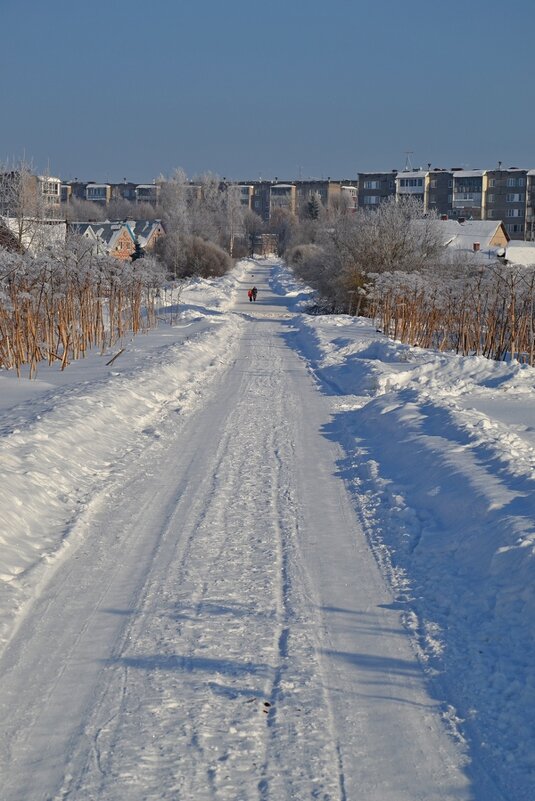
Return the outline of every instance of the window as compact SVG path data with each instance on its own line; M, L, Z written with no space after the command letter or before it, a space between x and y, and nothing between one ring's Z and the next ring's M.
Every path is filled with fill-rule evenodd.
M518 203L524 201L524 194L520 193L508 193L506 196L506 202Z
M430 182L430 188L435 189L436 189L437 185L437 183L436 179L432 179Z
M489 219L493 219L494 217L494 210L492 209L488 209L487 212L487 218Z
M488 194L487 197L487 202L490 203L494 203L495 197L495 195L493 194Z
M378 181L373 180L369 180L364 182L364 189L380 189L380 182Z
M365 205L374 205L379 203L380 201L380 196L373 195L371 196L364 196L363 201Z
M523 217L523 210L521 209L507 209L507 217L511 218L512 217Z
M490 187L494 187L495 185L495 180L494 178L490 178L488 182L488 186Z

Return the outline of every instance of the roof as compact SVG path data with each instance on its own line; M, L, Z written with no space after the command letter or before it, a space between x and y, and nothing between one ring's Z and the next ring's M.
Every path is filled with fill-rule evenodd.
M397 173L396 180L404 178L424 178L429 174L429 170L415 170L411 171L402 171Z
M479 243L481 251L497 250L496 246L491 243L498 230L504 224L500 221L491 221L467 220L461 223L456 220L439 220L438 222L444 246L453 248L456 250L466 250L472 252L474 243Z
M122 222L98 221L100 222L74 222L70 223L71 229L83 236L96 238L106 245L107 249L111 249L117 239L125 229L135 243L135 237L128 223Z
M136 238L142 247L146 245L152 236L159 228L163 228L161 220L127 220L127 224L133 234L135 240Z
M522 266L535 266L535 242L512 241L507 244L505 256L506 261L512 264Z
M454 170L452 172L454 178L479 178L483 176L488 170Z

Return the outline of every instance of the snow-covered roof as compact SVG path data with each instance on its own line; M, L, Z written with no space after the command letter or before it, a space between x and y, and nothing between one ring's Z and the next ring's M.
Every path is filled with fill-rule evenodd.
M415 170L411 171L403 171L397 173L396 180L404 178L424 178L429 174L429 170Z
M488 170L453 170L452 172L454 178L469 178L482 177Z
M470 220L460 223L456 220L438 220L439 229L444 246L460 251L474 252L474 244L479 244L480 249L487 257L490 250L497 254L502 245L496 245L491 242L502 225L502 221L488 221Z
M505 258L509 263L521 266L535 266L535 242L512 241L507 244Z

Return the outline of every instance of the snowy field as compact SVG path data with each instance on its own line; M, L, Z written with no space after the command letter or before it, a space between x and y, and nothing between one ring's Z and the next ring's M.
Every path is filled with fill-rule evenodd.
M535 373L530 368L420 350L390 342L366 320L302 314L309 296L275 261L244 261L224 280L192 282L177 309L162 303L160 328L58 371L42 366L35 382L0 373L0 747L0 801L168 801L306 801L532 801L535 796L535 498ZM254 282L260 290L257 304L247 303L246 288Z

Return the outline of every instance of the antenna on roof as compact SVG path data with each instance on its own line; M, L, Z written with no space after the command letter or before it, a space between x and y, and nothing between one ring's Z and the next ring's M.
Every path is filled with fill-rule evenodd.
M413 155L413 151L405 151L406 158L405 163L404 171L413 171L413 167L410 156Z

